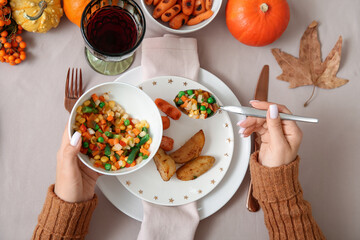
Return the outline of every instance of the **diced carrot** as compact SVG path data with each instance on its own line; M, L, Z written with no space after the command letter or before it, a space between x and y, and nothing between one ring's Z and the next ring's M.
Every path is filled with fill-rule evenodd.
M126 163L125 167L128 168L131 166L129 163Z
M183 97L182 95L180 99L184 102L188 99L184 94Z
M145 145L144 143L144 148L147 149L149 149L150 145L146 143Z
M125 156L121 155L120 158L120 160L124 161L125 160Z
M89 146L89 148L93 151L96 149L96 145L91 143Z
M130 167L132 167L136 165L136 161L133 161L130 165Z
M104 96L100 96L99 99L100 101L105 102L105 100Z
M104 137L104 142L107 143L109 139L105 134L102 134L103 139Z
M80 151L81 153L86 154L88 150L85 148L81 148Z
M115 130L115 131L118 135L121 131L120 128L116 127Z
M134 138L134 143L139 143L140 141L140 139L138 138Z
M204 92L203 95L203 96L205 99L209 98L209 93L208 92Z
M101 125L105 125L106 124L106 120L104 119L103 118L100 122Z
M116 138L114 140L114 145L119 144L119 140L120 139Z
M91 99L92 98L94 102L98 100L99 98L95 93L91 95Z
M94 166L97 167L101 167L103 165L99 163L94 163Z
M135 135L138 136L136 135L140 134L140 130L136 128L135 128L132 130Z
M179 100L178 96L177 98L176 96L175 101L178 102Z
M116 152L120 157L124 151L122 150L117 151ZM120 158L121 160L121 157Z
M107 119L108 121L112 121L114 119L112 115L108 115Z
M85 139L90 140L92 136L91 135L89 132L84 132L82 135Z
M150 153L150 152L143 148L141 148L140 151L142 153L145 155L148 155L149 157Z
M108 143L112 146L116 145L115 144L115 139L108 139Z
M93 151L92 154L94 156L99 155L100 151Z
M97 143L97 144L101 151L102 150L106 147L106 145L101 143Z
M126 146L126 143L122 141L119 141L119 144L124 147Z
M120 168L119 162L115 162L114 166L118 169Z
M185 108L188 104L188 103L190 100L189 99L185 101L181 106L183 108Z

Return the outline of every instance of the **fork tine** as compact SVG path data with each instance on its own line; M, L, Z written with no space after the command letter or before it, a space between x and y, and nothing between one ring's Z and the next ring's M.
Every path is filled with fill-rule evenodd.
M81 96L83 92L82 91L82 71L80 67L80 71L79 76L80 74L79 78L80 76L79 83L79 90L78 93L79 91L79 96L77 97L80 97Z
M74 95L73 86L74 73L74 69L72 68L71 84L70 93L70 98L73 98L74 97L73 93Z
M69 67L67 74L66 82L65 87L65 97L68 97L69 95L69 81L70 69Z
M74 97L78 98L78 69L76 68L75 80L75 84L74 89L75 87Z

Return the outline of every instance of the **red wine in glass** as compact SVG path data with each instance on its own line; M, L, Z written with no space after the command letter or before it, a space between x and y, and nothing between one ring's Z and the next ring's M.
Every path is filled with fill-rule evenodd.
M91 17L87 26L87 37L91 45L102 52L111 54L122 53L133 48L136 42L137 38L137 30L136 25L131 15L125 10L117 6L107 6L109 7L104 7L94 13L94 16Z

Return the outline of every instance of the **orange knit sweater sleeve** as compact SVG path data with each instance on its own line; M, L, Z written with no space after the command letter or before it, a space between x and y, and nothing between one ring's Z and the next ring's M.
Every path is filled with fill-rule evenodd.
M33 233L32 239L40 240L51 239L84 239L87 233L92 214L97 204L97 197L96 195L89 201L77 203L72 203L66 202L59 198L54 192L54 185L51 185L48 190L47 196L42 210L38 218L38 222Z
M312 216L311 207L309 203L303 199L303 193L298 179L299 163L299 157L290 164L273 168L269 168L261 165L258 161L258 151L252 154L250 161L250 168L253 185L253 195L258 201L264 213L265 223L269 233L270 239L326 239Z

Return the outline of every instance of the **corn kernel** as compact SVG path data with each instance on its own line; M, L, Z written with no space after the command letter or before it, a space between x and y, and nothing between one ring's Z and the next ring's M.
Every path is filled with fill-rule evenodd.
M88 100L84 102L84 106L89 106L91 102Z
M97 123L100 121L99 118L95 118L94 121Z
M196 109L193 114L196 115L200 114L199 113L198 109L197 111Z
M138 122L136 125L135 123L135 128L141 129L140 128L140 124Z
M99 160L100 159L100 155L96 155L94 158L95 160Z
M150 127L148 123L146 122L145 126L143 127L149 128Z
M122 138L121 141L123 141L126 145L128 143L128 139L126 138Z
M125 167L126 163L125 161L119 161L120 168L121 167Z
M82 124L85 123L86 119L84 118L82 118L78 121Z
M101 160L101 162L105 163L110 159L108 157L104 156L102 156L100 160Z
M114 162L115 160L116 162L116 158L114 156L110 156L110 161Z
M113 101L109 101L109 106L110 108L114 108L115 106L115 102Z
M82 106L79 106L76 111L77 113L81 113L82 109Z
M150 139L145 143L148 144L150 145L152 142L152 138L148 138Z
M120 128L120 130L125 130L125 126L123 125L121 125Z
M127 128L127 130L132 130L133 126L132 128L132 125L128 125Z
M81 115L77 115L75 119L77 121L78 121L82 118Z
M113 164L111 168L113 171L116 171L117 169Z

